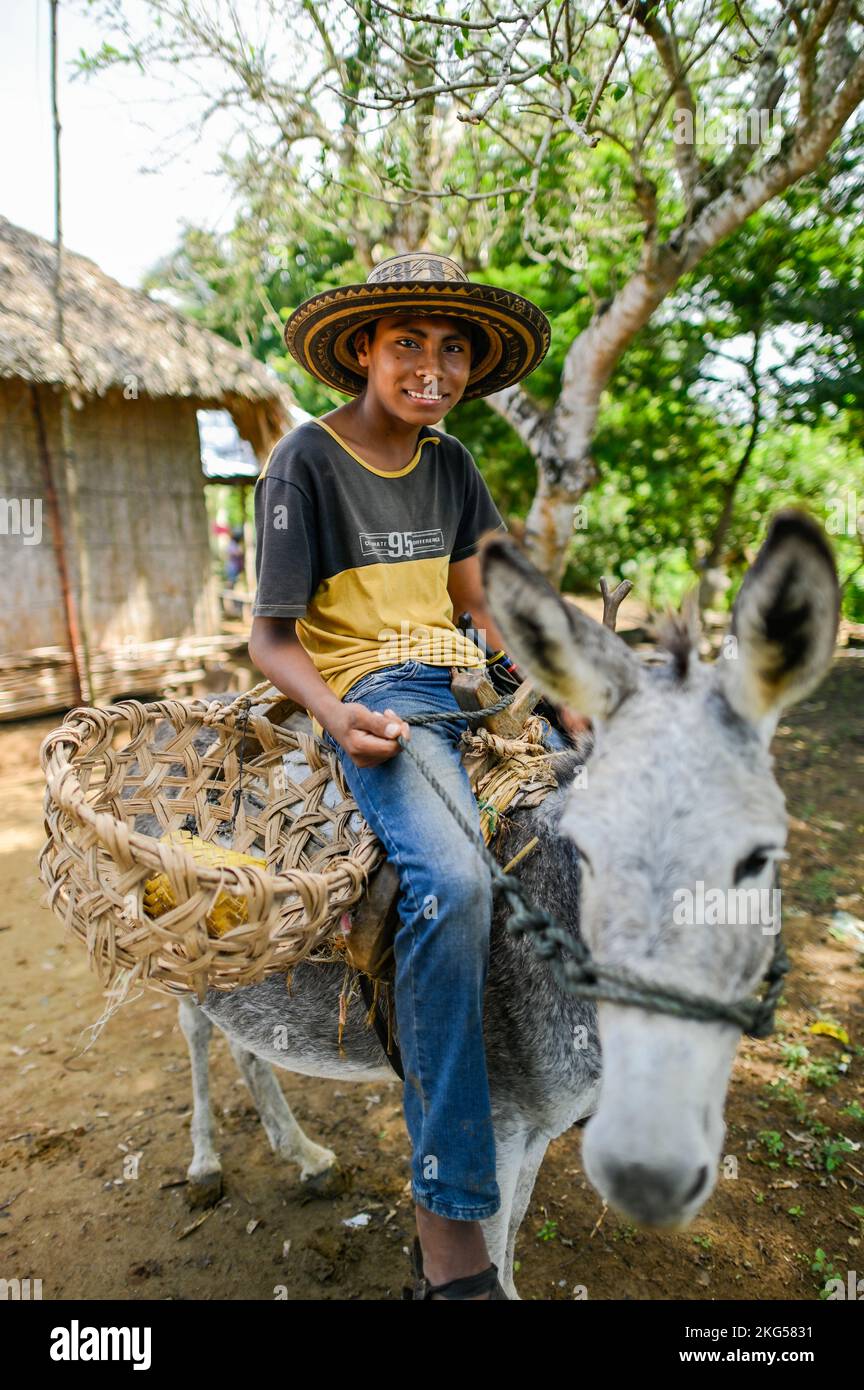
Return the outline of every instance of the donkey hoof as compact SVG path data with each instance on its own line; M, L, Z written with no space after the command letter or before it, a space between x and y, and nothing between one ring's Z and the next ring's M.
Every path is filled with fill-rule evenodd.
M197 1175L188 1179L186 1190L186 1199L190 1208L194 1209L205 1208L215 1205L221 1198L223 1194L223 1179L221 1170Z
M335 1159L330 1167L317 1172L305 1175L301 1171L301 1182L304 1194L310 1196L331 1197L339 1195L347 1190L350 1185L348 1172L342 1169Z
M329 1174L338 1168L337 1154L323 1146L309 1143L305 1148L299 1159L301 1168L300 1177L303 1183L316 1176ZM294 1161L299 1161L296 1153L291 1156Z

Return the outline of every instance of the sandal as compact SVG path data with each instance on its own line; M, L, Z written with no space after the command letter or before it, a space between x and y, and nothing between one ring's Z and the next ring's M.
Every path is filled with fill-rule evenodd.
M419 1237L415 1235L411 1253L411 1264L414 1281L413 1286L403 1288L402 1300L431 1300L433 1294L441 1294L446 1299L468 1299L488 1291L490 1295L489 1301L496 1300L510 1301L499 1282L497 1266L493 1263L486 1269L472 1275L459 1277L437 1286L430 1285L424 1274L422 1252Z

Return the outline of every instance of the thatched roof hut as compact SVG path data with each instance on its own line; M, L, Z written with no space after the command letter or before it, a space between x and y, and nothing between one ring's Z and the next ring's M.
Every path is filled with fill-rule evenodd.
M148 295L121 285L86 257L63 250L62 298L67 351L57 344L53 286L56 258L54 244L0 217L0 377L64 387L74 397L104 397L113 389L156 398L187 399L201 405L216 404L230 411L241 435L250 441L261 460L290 425L292 397L262 363Z
M212 577L197 415L198 408L225 408L262 463L274 443L294 424L291 395L264 365L146 294L122 286L85 257L63 250L61 288L64 347L60 347L54 284L57 260L53 244L0 217L0 545L7 602L0 614L0 666L34 671L40 666L36 650L52 649L73 666L104 668L99 690L83 681L84 699L129 690L119 673L112 679L112 653L157 643L160 652L185 639L197 639L219 632L218 606ZM0 713L34 705L21 690L11 703L0 696ZM54 703L36 707L61 708L65 700L53 693Z

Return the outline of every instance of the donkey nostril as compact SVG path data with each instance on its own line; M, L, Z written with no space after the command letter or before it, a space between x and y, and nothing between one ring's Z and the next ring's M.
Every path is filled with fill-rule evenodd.
M652 1207L664 1206L676 1198L676 1185L674 1174L663 1169L654 1169L650 1166L635 1162L618 1163L613 1161L609 1166L609 1175L614 1186L621 1199L626 1202L645 1203Z
M705 1185L708 1177L708 1169L704 1165L700 1170L693 1185L685 1196L685 1201L690 1201L696 1198Z
M608 1189L608 1200L614 1205L647 1222L659 1224L688 1207L707 1186L709 1171L707 1166L700 1167L694 1181L688 1177L694 1170L672 1164L659 1166L610 1160L605 1166Z

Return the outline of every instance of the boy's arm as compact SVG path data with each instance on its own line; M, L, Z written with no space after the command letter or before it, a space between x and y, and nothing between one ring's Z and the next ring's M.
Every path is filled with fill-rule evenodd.
M322 678L296 635L295 620L290 618L275 618L258 616L253 618L248 648L250 657L261 672L278 689L312 713L324 728L328 728L335 710L341 703Z
M471 613L474 628L484 633L487 647L493 652L504 650L506 643L487 607L481 577L479 556L475 554L449 565L448 582L448 591L453 603L454 614L458 615L465 611Z
M311 712L318 721L345 750L358 767L377 765L401 751L397 739L399 735L410 739L410 728L393 711L375 712L358 703L344 704L325 682L297 637L294 618L254 617L248 647L250 657L261 672L279 690Z

